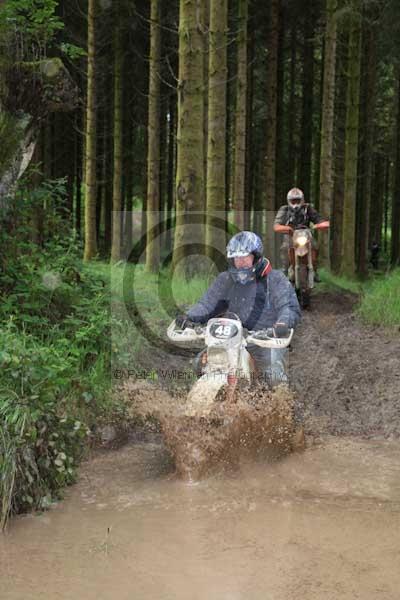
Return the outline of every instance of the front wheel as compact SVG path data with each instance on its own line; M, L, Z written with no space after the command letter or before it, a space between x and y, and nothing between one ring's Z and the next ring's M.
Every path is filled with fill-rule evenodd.
M299 289L301 290L297 290L297 295L299 302L300 305L302 309L306 309L310 307L311 293L309 289Z
M309 308L310 302L311 291L308 285L308 269L305 264L301 264L300 266L298 282L299 283L299 287L296 291L300 306L303 309Z

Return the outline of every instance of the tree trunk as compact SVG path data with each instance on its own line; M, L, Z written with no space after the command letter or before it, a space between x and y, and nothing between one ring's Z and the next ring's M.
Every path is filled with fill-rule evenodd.
M74 150L75 160L75 227L77 235L81 238L81 204L82 184L83 140L80 132L82 131L82 114L80 110L77 110L75 120L75 152Z
M317 51L316 62L316 67L314 73L314 79L316 83L315 88L318 89L318 93L314 103L317 107L315 111L314 133L315 132L312 155L312 162L313 166L311 176L311 183L310 200L319 211L320 207L320 170L321 164L320 160L321 152L321 138L322 116L323 82L324 48L322 44L321 53L321 57Z
M384 178L385 182L384 187L384 251L386 255L388 252L388 228L389 222L388 218L389 206L389 200L390 178L390 159L386 157L385 164L385 173Z
M314 78L314 43L313 41L315 16L313 2L307 2L305 14L303 63L302 108L301 145L301 153L300 172L298 179L305 195L306 201L310 201L311 177L312 137L313 127L313 110Z
M269 39L267 65L267 93L266 97L267 107L266 153L265 170L265 207L267 212L266 217L265 248L274 248L274 243L273 224L275 213L276 181L276 151L277 129L277 91L279 28L280 0L271 0L270 9L270 18Z
M341 272L344 276L353 277L355 273L355 228L356 206L357 177L359 123L360 81L361 47L361 37L360 0L354 0L354 11L351 17L349 40L348 67L348 84L346 104L346 132L344 178L344 195L342 241Z
M160 0L151 0L150 52L149 73L149 98L148 121L148 168L147 191L147 233L146 256L146 271L155 272L159 269L160 255L159 219L160 203L160 66L161 44L160 13Z
M204 136L203 147L204 169L204 191L203 202L204 202L203 211L206 207L207 191L207 163L208 141L208 102L209 80L208 74L209 72L209 37L210 15L210 0L203 0L202 5L203 43L203 54L204 82L204 112L203 116L204 122Z
M334 147L333 155L334 157L334 166L333 170L334 180L333 207L331 218L331 252L330 261L331 269L336 273L340 273L342 245L343 208L344 190L344 167L345 145L346 103L346 97L348 84L347 77L348 49L348 31L340 32L340 37L338 43L342 49L341 53L337 53L337 60L335 92Z
M124 93L124 147L123 156L125 180L124 190L125 198L125 225L123 237L124 237L123 245L124 251L124 256L127 260L133 248L133 224L132 203L134 191L133 181L134 177L133 168L132 151L133 139L132 112L130 109L131 91L125 88ZM130 77L130 73L125 73L125 77Z
M166 237L165 241L166 249L169 255L172 248L172 215L174 200L174 185L175 165L176 145L175 141L176 137L176 96L171 94L169 100L169 111L168 134L168 156L167 179L167 203L166 226Z
M209 62L208 127L207 164L207 218L206 237L207 255L222 266L225 250L225 221L226 175L226 107L227 91L226 87L227 77L227 41L226 37L227 21L227 0L210 0Z
M296 181L296 155L295 140L296 118L296 90L297 80L296 76L297 72L297 21L292 26L290 35L291 43L290 77L290 85L288 113L288 154L287 175L285 185L286 191L293 187L293 186Z
M122 239L121 238L122 187L123 145L123 82L122 78L123 70L123 48L121 14L120 12L121 8L118 1L115 13L114 34L114 148L113 191L113 199L112 204L113 210L112 231L111 262L116 262L121 260Z
M99 101L97 111L97 116L96 131L97 135L96 150L97 161L96 164L96 185L97 189L96 210L96 236L99 253L101 256L102 246L103 246L101 238L102 234L102 229L101 225L104 217L104 207L102 206L104 182L104 171L103 167L104 161L104 145L105 141L103 133L103 126L105 115L104 109L101 103ZM97 83L98 87L98 97L104 93L104 80L103 73L101 73ZM99 63L99 71L101 67Z
M234 221L239 230L244 229L245 193L246 144L247 99L247 30L248 8L248 0L239 0L238 30L237 49L237 71L236 94L235 133L235 152L233 202L234 214Z
M103 189L104 195L103 201L104 207L104 249L107 256L111 254L112 228L112 208L113 186L113 121L112 98L108 97L106 102L105 117L103 125L104 144L103 171L105 181Z
M286 64L285 47L285 36L287 24L287 12L282 7L280 18L278 52L277 79L277 132L276 175L275 210L278 210L282 203L282 199L287 195L286 185L287 159L285 140L286 136L285 91L285 68ZM275 247L278 249L281 243L280 236L275 235Z
M369 221L370 227L369 238L372 243L377 243L380 247L382 244L382 231L384 207L385 172L385 159L382 155L377 153L374 157L373 162L373 189L372 194L373 202L370 202L370 214Z
M43 60L14 62L16 48L7 46L7 40L1 40L5 43L1 49L0 64L0 135L2 142L0 148L0 210L7 212L9 200L14 194L16 182L20 179L30 163L40 131L40 125L48 115L58 112L75 110L78 100L78 94L76 86L60 58L47 58Z
M320 190L319 207L321 214L327 218L331 218L334 186L333 171L333 134L334 118L336 62L337 22L335 13L337 9L337 0L326 0L326 17L324 59L322 112L321 135L320 172ZM329 237L327 234L321 236L319 247L319 260L321 265L330 269L330 248Z
M189 277L198 271L198 258L192 254L192 243L203 243L202 223L192 224L196 219L190 214L204 209L204 157L203 153L204 133L204 93L203 34L198 22L202 4L200 0L180 0L179 31L178 119L177 146L176 201L176 224L173 263L178 272Z
M365 36L363 54L363 64L362 91L361 96L363 100L362 123L363 142L362 149L362 155L360 163L361 171L359 179L360 183L360 190L358 208L358 239L357 244L358 250L357 271L359 276L366 278L368 274L368 250L370 246L369 234L370 226L369 222L371 201L372 181L372 157L374 141L374 127L377 61L375 37L375 30L370 24Z
M400 263L400 67L398 73L398 84L397 95L398 99L397 106L397 139L396 150L395 171L394 186L392 198L392 209L391 232L391 256L390 261L392 266L398 266Z
M38 245L42 245L43 241L43 230L44 212L42 202L39 206L37 199L30 212L30 234L32 243ZM35 166L35 171L29 179L28 186L28 190L33 192L43 181L43 158L42 154L43 146L40 139L36 144L31 163ZM41 133L43 137L43 128Z
M254 84L254 31L248 30L248 51L247 49L249 67L246 71L247 83L246 82L247 92L247 97L246 104L247 108L246 125L246 153L245 176L245 200L244 229L248 230L251 226L251 211L253 207L254 185L254 161L252 160L253 154L253 106Z
M97 111L96 102L96 26L97 0L88 0L88 56L87 79L86 123L85 189L85 236L84 259L86 261L93 259L97 253L96 222L96 198L97 194L96 175L96 115Z

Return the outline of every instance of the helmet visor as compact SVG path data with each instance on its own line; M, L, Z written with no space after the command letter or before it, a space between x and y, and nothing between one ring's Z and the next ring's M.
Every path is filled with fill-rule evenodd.
M229 267L229 271L234 281L243 284L243 285L252 281L255 279L255 270L254 266L247 268L237 268L231 264Z

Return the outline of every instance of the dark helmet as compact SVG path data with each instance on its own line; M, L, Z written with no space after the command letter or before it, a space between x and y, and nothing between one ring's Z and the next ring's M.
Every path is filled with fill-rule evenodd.
M263 258L263 244L261 238L255 233L248 231L242 231L232 237L228 244L226 249L229 266L229 271L235 281L245 284L255 279L258 274ZM244 257L250 255L254 255L253 266L246 268L239 268L235 267L234 260L236 258Z
M287 197L287 202L290 207L296 210L297 210L302 206L304 205L304 194L302 190L298 188L293 188L288 192Z

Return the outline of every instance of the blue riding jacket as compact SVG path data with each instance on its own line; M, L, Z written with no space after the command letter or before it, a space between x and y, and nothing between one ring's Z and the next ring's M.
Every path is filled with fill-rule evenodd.
M227 311L236 313L240 319L244 327L250 330L261 330L271 327L277 322L286 323L288 327L294 328L301 319L301 311L294 288L281 271L270 268L268 273L261 277L245 284L234 281L229 271L221 272L199 301L188 310L187 315L192 322L205 323L209 319L220 315Z

